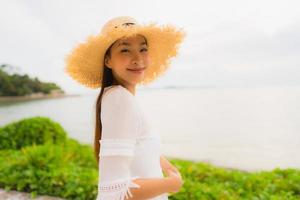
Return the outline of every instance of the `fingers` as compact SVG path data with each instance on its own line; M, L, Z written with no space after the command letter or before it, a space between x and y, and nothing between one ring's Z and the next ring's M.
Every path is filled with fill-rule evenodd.
M169 172L171 172L176 175L176 176L181 178L182 179L181 173L180 172L176 167L172 165L173 166L169 166L169 167L165 169L165 172L169 174Z
M175 167L173 167L170 169L179 174L181 174L179 170Z
M168 172L171 173L177 177L180 177L178 178L182 179L181 174L178 172L171 169L169 169Z
M175 176L179 177L179 174L171 170L170 169L170 173L174 174Z

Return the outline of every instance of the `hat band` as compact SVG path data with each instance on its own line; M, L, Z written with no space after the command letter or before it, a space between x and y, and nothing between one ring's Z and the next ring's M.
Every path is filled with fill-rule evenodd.
M126 22L128 23L124 23L121 25L127 27L125 26L137 25L135 23L131 22ZM115 28L118 28L118 26L115 26Z

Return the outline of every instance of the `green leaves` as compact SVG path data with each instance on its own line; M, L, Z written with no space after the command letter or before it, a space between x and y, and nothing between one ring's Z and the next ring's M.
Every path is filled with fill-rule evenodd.
M292 169L279 169L277 168L272 171L248 172L238 171L240 170L227 169L213 166L208 163L187 161L179 159L175 159L170 161L180 169L182 176L185 181L183 188L180 192L170 197L170 199L184 199L227 200L251 199L264 200L262 199L271 200L269 199L278 200L293 200L300 199L300 170Z
M97 194L98 174L98 167L94 155L93 148L89 145L83 145L73 139L68 138L62 127L57 123L47 118L41 117L36 117L9 124L4 127L0 128L0 188L16 190L31 193L32 197L38 194L43 195L57 196L68 199L77 200L94 200ZM300 170L292 169L281 169L277 168L271 171L252 172L248 172L218 167L202 162L196 162L178 159L170 159L170 162L176 166L181 173L184 180L183 188L178 193L170 195L168 199L185 200L238 200L242 199L257 200L300 200Z
M96 166L96 162L93 156L92 149L90 146L82 145L71 139L64 144L59 144L59 145L48 143L41 145L36 145L25 147L20 150L4 150L0 151L0 155L7 155L6 158L1 157L0 162L0 167L1 171L0 176L0 187L8 187L15 190L27 192L31 192L33 194L43 194L53 196L58 196L69 199L95 199L97 194L97 190L98 172ZM78 158L77 156L69 156L71 155L80 150L80 164L77 164ZM69 146L68 144L73 144Z
M46 117L31 117L33 118L28 118L15 122L13 122L5 126L0 129L0 149L20 149L23 147L30 146L35 144L37 145L47 143L51 143L55 144L64 143L67 137L65 130L61 126L61 125L57 123Z

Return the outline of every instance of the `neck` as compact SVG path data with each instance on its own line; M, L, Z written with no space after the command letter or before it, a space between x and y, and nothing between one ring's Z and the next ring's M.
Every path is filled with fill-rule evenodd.
M130 92L135 96L135 86L134 85L132 86L131 84L130 86L126 86L126 87L129 91Z
M113 81L113 85L119 85L119 84L126 88L130 93L132 93L133 96L135 96L135 93L136 85L128 84L124 83L123 85L123 83L119 83L115 81Z

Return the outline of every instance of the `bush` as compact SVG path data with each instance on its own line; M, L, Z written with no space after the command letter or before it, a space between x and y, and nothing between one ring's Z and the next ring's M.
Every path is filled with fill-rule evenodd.
M49 143L42 145L36 145L25 147L20 150L4 150L0 151L0 188L4 188L7 190L15 190L44 195L57 196L68 199L79 200L95 199L97 194L98 170L97 172L96 162L93 155L93 151L90 146L80 144L72 139L68 139L66 143L58 145Z
M300 200L300 170L294 169L282 169L276 168L271 171L247 172L231 169L227 169L219 167L216 167L207 163L189 161L178 159L170 160L180 171L184 180L185 180L183 187L179 192L169 198L173 200L191 199L208 200L238 200L242 199L269 200Z
M4 138L9 141L17 140L16 144L22 144L13 148L7 148L7 142L5 148L0 149L0 188L4 188L7 190L16 190L31 193L34 198L37 194L44 195L57 196L62 198L76 200L94 200L97 195L98 176L99 176L97 163L94 157L93 148L89 145L84 145L72 139L67 139L65 133L60 125L46 118L37 117L31 119L23 120L18 123L13 123L6 126L0 130L0 144ZM300 200L300 170L292 169L275 169L271 171L251 172L216 167L207 163L190 161L179 159L169 159L181 172L184 182L182 189L178 193L169 195L169 200L238 200L242 199L263 200ZM4 133L10 133L10 137L3 137ZM29 140L23 144L23 140ZM39 137L44 140L38 140Z
M65 144L59 145L53 144L35 145L24 148L20 150L13 150L9 149L0 151L0 186L8 190L12 189L27 192L34 194L42 194L61 197L66 199L81 200L94 200L97 195L98 171L91 146L80 144L74 140L68 139ZM272 200L296 200L300 199L300 171L295 169L275 169L271 171L251 172L244 172L237 170L227 169L213 166L207 163L173 159L171 162L181 171L184 182L183 188L177 193L169 196L169 200L238 200L243 199Z
M32 118L28 118L15 122L13 122L1 128L0 129L0 149L20 149L26 146L30 146L34 144L39 145L37 144L51 143L55 144L62 143L66 140L67 135L65 131L60 124L55 122L48 118L44 117L34 117Z

